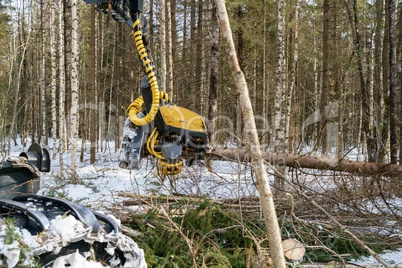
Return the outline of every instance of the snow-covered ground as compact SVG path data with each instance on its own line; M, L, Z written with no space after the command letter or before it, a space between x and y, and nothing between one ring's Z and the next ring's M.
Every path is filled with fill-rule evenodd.
M97 210L110 211L122 206L123 200L127 199L118 193L127 193L139 195L166 194L173 191L178 194L204 196L214 198L235 198L239 196L256 196L257 192L250 171L250 167L231 162L217 161L213 162L212 172L202 166L184 167L179 179L175 181L173 189L167 178L162 183L151 160L143 159L141 170L125 170L118 167L118 154L115 150L113 141L105 146L106 150L97 154L97 162L93 165L89 165L89 153L85 153L84 161L79 163L77 174L79 179L77 184L73 184L67 179L60 177L60 162L58 158L52 160L51 171L43 174L40 194L62 198L77 202ZM388 253L381 255L390 265L402 264L402 250ZM379 264L373 257L360 259L354 263L364 266ZM71 159L70 154L64 154L64 169L66 174L70 171ZM12 148L12 155L16 155L27 149L19 145ZM138 209L138 207L130 207L129 209ZM85 145L89 150L89 142ZM50 147L50 154L52 145Z

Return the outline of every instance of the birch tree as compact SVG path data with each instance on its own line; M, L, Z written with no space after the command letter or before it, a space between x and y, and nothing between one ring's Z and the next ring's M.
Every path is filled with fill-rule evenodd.
M38 121L41 122L42 126L39 139L42 145L42 146L47 145L47 135L46 130L47 126L46 111L46 58L46 50L45 19L46 21L45 14L45 0L40 0L40 17L41 39L41 46L42 50L41 51L41 67L40 88L41 88L40 92L41 99L40 97L41 118L42 119Z
M56 159L57 149L57 107L56 98L57 68L57 64L56 41L56 34L55 30L56 26L56 5L55 1L51 1L51 9L50 32L50 38L51 60L51 103L52 125L53 152L52 157L54 161Z
M282 246L281 235L273 199L273 195L270 188L267 174L261 150L253 111L248 89L244 74L240 68L237 58L236 52L225 4L223 0L215 0L218 15L220 22L220 27L223 37L229 48L228 56L229 58L229 63L232 73L239 95L240 104L245 125L247 130L246 135L246 139L253 167L256 174L257 182L257 186L260 194L261 204L268 236L273 263L273 267L278 268L285 268L286 264Z
M274 115L274 150L279 152L283 152L286 147L285 133L286 125L284 120L286 112L286 66L285 54L284 33L284 23L283 10L284 0L277 0L277 54L276 77L275 102ZM280 176L275 176L275 189L283 189L283 182ZM278 166L276 171L282 174L284 173L284 168Z
M90 83L91 91L90 112L91 116L90 123L90 163L94 165L96 158L96 135L97 131L96 126L97 119L96 98L96 68L95 39L95 7L93 4L91 7L91 29L90 38L91 48L90 71L90 76L91 80Z
M59 31L59 152L60 170L61 176L63 176L64 170L63 156L67 147L66 128L65 105L65 90L66 86L65 75L65 32L64 21L65 5L64 0L59 0L59 25L58 23Z
M71 127L71 165L72 179L75 184L77 180L77 158L78 136L78 128L79 112L78 108L79 102L78 95L79 91L78 68L79 61L78 48L78 13L77 9L78 7L77 0L71 0L71 6L72 26L71 33L72 38L71 41L71 109L70 113Z

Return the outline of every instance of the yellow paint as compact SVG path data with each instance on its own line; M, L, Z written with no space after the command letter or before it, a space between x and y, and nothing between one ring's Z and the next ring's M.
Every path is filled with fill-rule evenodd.
M192 111L185 108L174 105L165 105L158 108L161 113L166 124L170 126L182 129L193 131L201 132L206 133L204 121L200 115Z

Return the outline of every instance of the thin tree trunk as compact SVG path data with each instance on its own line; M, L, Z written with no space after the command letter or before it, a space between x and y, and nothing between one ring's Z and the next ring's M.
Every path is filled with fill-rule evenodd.
M196 33L196 0L191 0L190 7L190 20L189 27L190 25L189 48L189 55L187 56L189 60L187 64L187 70L182 71L188 73L187 78L185 82L184 88L190 89L190 93L183 91L183 100L189 95L193 97L189 100L187 100L187 107L195 111L196 105L195 106L196 98L195 81L194 77L196 76L196 55L195 57L196 51L196 42L197 38Z
M41 99L40 97L41 120L40 119L41 124L41 128L39 140L42 146L47 145L47 135L46 131L47 125L46 106L46 52L45 21L45 0L41 0L40 4L41 6L41 22L40 26L41 30L41 44L42 48L41 55L41 66L40 89L41 87L40 93Z
M276 77L275 111L274 128L274 151L284 151L287 146L285 138L285 131L286 127L285 118L287 109L290 109L286 105L286 68L285 51L284 30L284 26L283 7L285 1L281 0L276 1L277 5L277 54ZM275 182L274 180L275 189L279 190L283 189L283 181L280 176L275 176ZM278 166L276 170L282 173L285 171L281 167Z
M354 47L357 58L358 72L360 84L361 91L362 119L362 124L364 135L366 138L367 152L369 161L375 161L375 157L374 152L375 152L374 145L374 141L372 138L370 127L370 102L369 92L364 78L364 74L362 52L361 35L360 35L358 15L357 12L357 0L353 0L353 22L351 21L354 31Z
M160 0L159 2L159 6L160 28L159 34L160 48L160 66L159 70L160 90L162 91L166 91L166 84L167 86L166 79L167 75L166 77L167 72L166 67L167 66L166 61L166 52L167 54L166 47L166 11L165 0Z
M318 146L321 142L322 146L322 151L325 155L327 151L326 134L326 130L327 120L325 110L328 103L328 94L330 82L329 81L329 60L330 62L329 48L331 40L330 39L330 5L331 1L337 1L335 0L324 0L323 7L323 32L322 37L323 41L322 58L322 81L321 94L319 106L319 115L320 117L317 126L317 140Z
M398 46L397 55L397 61L399 58L399 66L402 66L402 16L402 3L399 3L399 19L397 27L399 29L399 34L398 43L397 48ZM399 164L402 165L402 159L401 161L402 153L402 123L400 123L402 119L402 104L399 111L399 119L400 117L399 126L400 131L399 142ZM400 75L399 86L399 90L401 90L402 88L402 75ZM400 103L402 103L402 95L401 93L399 97L400 99Z
M214 1L212 1L211 22L211 53L210 76L209 101L208 120L208 134L210 142L214 144L213 134L215 130L215 121L217 113L217 90L218 76L219 52L219 23L217 15L216 5Z
M197 23L196 46L196 50L194 55L192 56L196 59L195 66L193 77L193 83L194 81L193 87L195 90L194 96L195 98L195 109L198 113L203 114L203 91L204 93L203 86L203 73L204 69L203 58L204 60L203 53L203 0L198 0L198 10Z
M64 13L65 7L64 0L59 0L59 44L60 42L59 49L59 136L60 134L59 141L59 152L60 170L61 176L63 176L64 170L64 163L63 158L64 154L67 149L66 127L67 127L66 123L65 110L65 91L66 86L65 67L65 40Z
M167 56L168 54L167 61L167 86L165 92L168 92L169 94L170 99L173 100L174 95L173 86L173 60L172 33L172 26L171 11L171 7L170 0L166 0L166 4L167 24L167 32L166 36L167 42Z
M97 85L99 89L98 100L98 135L99 145L98 147L102 153L103 150L103 144L105 129L105 99L104 95L106 90L107 83L104 81L104 77L101 75L98 76L98 81ZM103 54L105 50L103 48L104 43L103 36L104 36L103 29L103 22L102 18L103 14L99 11L98 20L98 40L97 44L98 50L97 48L98 57L97 64L99 65L100 73L104 73L104 67ZM100 90L101 85L103 85L103 90Z
M269 101L269 96L268 91L269 87L267 86L268 82L268 78L267 71L268 71L267 64L267 46L268 40L267 25L267 5L266 0L264 0L264 4L263 27L263 34L264 38L263 47L263 61L262 65L263 77L262 85L263 95L263 102L262 115L264 119L265 117L263 128L263 134L262 141L263 145L267 145L269 141L269 137L268 132L269 134L268 115L267 108Z
M261 150L253 112L246 81L243 73L239 65L237 58L231 30L225 4L223 0L216 0L217 11L220 22L220 28L224 39L227 43L229 48L229 62L233 77L240 95L240 103L245 124L247 130L246 137L249 147L249 151L251 155L251 161L256 174L258 189L260 193L261 204L264 216L273 263L273 267L278 268L286 268L284 255L282 246L281 235L273 199L273 195L270 189L269 183Z
M52 145L53 150L52 159L55 160L57 153L57 106L56 93L57 87L56 89L57 79L57 62L56 39L56 34L55 30L56 26L56 4L53 0L51 3L51 10L50 33L51 57L51 103L52 125L52 131L53 147Z
M183 39L182 48L181 71L181 75L179 75L180 82L180 86L176 89L176 93L177 99L179 99L182 103L184 100L184 95L185 91L184 89L188 87L188 83L189 71L185 72L184 70L186 69L187 63L187 44L188 36L187 31L188 27L187 18L187 5L188 1L184 1L183 6L183 13L184 11L183 18Z
M149 49L151 53L151 55L154 51L154 43L152 34L154 31L154 21L153 23L154 17L154 1L152 0L150 0L149 6L150 4L149 13L149 17L148 30L150 38L149 39Z
M116 64L117 43L118 38L116 33L115 37L113 49L112 58L112 69L110 81L109 98L109 107L112 107L112 96L114 92L113 90L114 84L114 75L116 72L117 66L116 68ZM107 130L107 134L106 141L108 142L110 138L111 134L112 120L112 109L109 109L108 118ZM119 148L119 146L116 142L114 147ZM107 148L107 146L105 146L105 151Z
M374 58L373 75L373 119L374 123L372 128L372 132L374 137L375 153L375 161L382 163L384 162L385 153L385 144L383 144L384 138L381 136L383 132L383 128L387 126L387 123L382 120L384 111L383 77L382 75L383 71L382 56L383 50L382 41L384 37L384 25L385 21L383 0L380 0L375 4L376 8L376 14L377 18L374 39L374 49L373 53Z
M387 150L389 142L389 125L390 121L389 118L391 111L389 95L389 74L390 76L389 63L390 48L389 44L390 42L389 35L389 20L387 19L389 15L388 0L378 1L383 3L383 16L385 17L384 24L384 32L382 46L382 63L381 65L383 69L382 76L382 82L383 80L382 89L382 93L384 100L384 109L381 120L379 120L383 122L383 126L381 130L381 144L383 145L383 149L380 153L380 161L385 163L385 158L387 154Z
M293 57L291 67L290 84L289 103L288 105L289 109L288 120L287 120L289 127L288 135L289 137L289 151L293 153L296 149L299 142L299 130L298 132L299 121L298 119L300 114L299 93L296 89L297 84L298 58L298 30L299 4L297 0L295 2L294 28L293 51Z
M72 179L73 183L77 183L77 161L78 139L79 113L78 104L79 106L79 91L78 68L79 61L78 48L78 13L77 9L78 7L77 0L72 0L71 4L72 26L71 33L72 37L71 42L71 110L70 114L71 126L71 134L72 138L71 143L72 144L71 151L71 165Z
M89 72L90 76L90 87L91 93L90 91L91 96L90 105L90 158L90 164L94 164L96 159L96 137L97 131L96 124L97 120L96 95L96 64L95 41L95 31L96 33L95 24L95 6L91 4L91 30L90 39L91 53L90 68Z
M388 0L389 2L388 6L389 12L389 45L390 43L389 52L389 69L390 73L389 80L389 93L391 105L390 110L390 155L392 164L396 164L398 160L397 128L398 124L398 91L398 77L397 54L397 27L397 13L396 0Z

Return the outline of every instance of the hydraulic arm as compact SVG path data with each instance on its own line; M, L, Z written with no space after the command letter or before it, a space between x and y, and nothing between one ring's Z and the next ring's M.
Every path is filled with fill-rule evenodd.
M207 135L204 120L199 114L182 107L171 104L167 94L159 90L155 69L147 48L148 41L146 25L146 21L142 15L143 5L143 0L83 0L89 4L96 4L98 9L107 14L111 15L116 21L123 22L131 27L138 56L145 74L141 82L141 95L128 106L127 113L127 119L123 131L123 136L119 160L120 167L127 168L140 168L140 161L143 156L148 155L156 157L158 169L164 175L174 175L180 173L183 165L183 158L189 163L194 159L201 158L207 148Z

